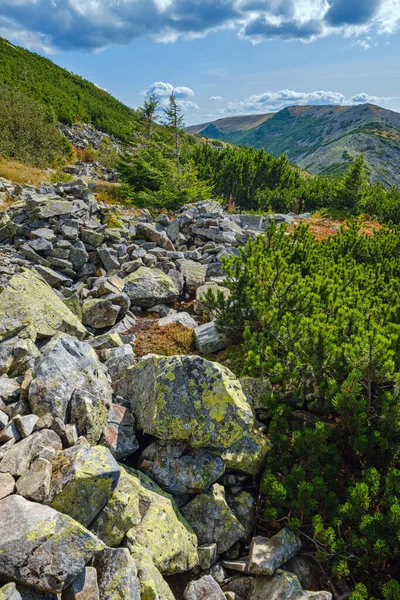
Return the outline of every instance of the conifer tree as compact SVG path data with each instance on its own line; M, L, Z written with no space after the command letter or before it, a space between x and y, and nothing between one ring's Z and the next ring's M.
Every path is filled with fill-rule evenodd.
M180 137L180 133L184 126L184 118L182 113L182 109L179 104L173 91L169 98L169 105L163 110L166 116L165 125L173 131L175 144L175 151L178 175L179 177L181 173L181 159L180 155L181 151Z
M153 92L148 99L144 101L143 106L139 108L139 111L144 120L145 124L145 135L147 139L151 139L152 129L152 125L157 119L157 111L159 107L160 103Z
M349 170L344 179L343 196L343 203L346 208L354 209L357 204L360 200L368 182L367 171L367 165L363 155L359 155L349 169Z

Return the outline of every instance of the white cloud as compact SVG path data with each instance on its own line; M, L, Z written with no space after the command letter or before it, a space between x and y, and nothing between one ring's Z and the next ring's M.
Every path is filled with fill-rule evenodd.
M393 34L400 29L400 0L112 0L0 0L1 11L0 24L0 34L36 50L47 52L58 50L97 50L113 44L126 44L140 37L146 37L157 41L170 42L180 39L190 39L205 36L210 32L225 29L235 30L241 37L256 42L271 39L310 41L317 38L335 34L365 38L365 36L382 33Z
M272 92L268 91L258 95L253 95L243 100L237 100L229 103L224 107L217 110L218 115L221 116L252 114L261 114L275 112L289 106L324 105L352 105L364 103L368 103L388 106L394 98L374 96L363 93L358 94L348 98L340 92L328 91L299 92L287 89L276 92Z
M166 82L155 82L145 92L141 93L148 99L153 93L159 101L162 108L165 108L168 104L169 98L173 92L179 104L184 110L198 110L199 106L194 102L187 99L195 96L194 92L191 88L184 86L174 86L170 83Z
M219 96L211 96L209 99L212 101L222 101L223 99L223 97Z

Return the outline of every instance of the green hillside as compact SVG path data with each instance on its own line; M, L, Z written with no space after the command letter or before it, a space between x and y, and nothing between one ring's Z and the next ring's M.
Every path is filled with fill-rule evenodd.
M373 105L366 104L355 106L311 106L286 108L274 114L232 117L189 128L189 132L235 144L239 144L261 148L276 155L286 153L291 161L311 173L338 176L342 175L357 155L363 152L369 167L372 181L379 181L387 185L400 185L400 172L398 168L400 157L400 114Z
M13 45L4 39L0 37L0 88L6 88L17 90L45 106L56 120L71 124L77 122L93 123L96 127L125 141L130 139L133 125L137 113L92 83L56 65L48 59Z

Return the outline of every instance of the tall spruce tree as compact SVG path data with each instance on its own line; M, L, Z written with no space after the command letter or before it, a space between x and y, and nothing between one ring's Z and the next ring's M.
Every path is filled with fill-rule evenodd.
M184 126L184 118L182 113L182 109L179 104L173 91L169 98L169 103L167 108L163 109L164 113L166 116L165 125L172 130L174 136L176 160L178 175L179 177L181 173L181 159L180 155L181 151L180 134Z
M157 120L157 112L159 108L160 103L153 92L148 99L144 101L143 106L139 108L139 112L144 120L145 126L145 136L147 139L151 139L152 131L152 127L153 123Z

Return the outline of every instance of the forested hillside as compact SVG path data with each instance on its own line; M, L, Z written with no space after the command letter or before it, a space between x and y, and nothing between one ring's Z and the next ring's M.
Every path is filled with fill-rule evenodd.
M132 124L136 119L136 112L131 109L92 83L56 65L48 59L13 45L4 39L0 37L0 90L7 88L18 91L46 107L51 117L58 121L69 123L83 122L92 123L101 130L127 141L132 137Z
M342 175L357 155L364 154L369 168L372 181L379 181L387 185L400 184L400 174L398 168L400 156L400 117L398 113L368 104L354 106L295 106L286 108L274 114L231 117L213 122L188 128L189 132L235 144L239 144L261 148L278 156L285 152L291 161L303 169L315 174L338 176Z

